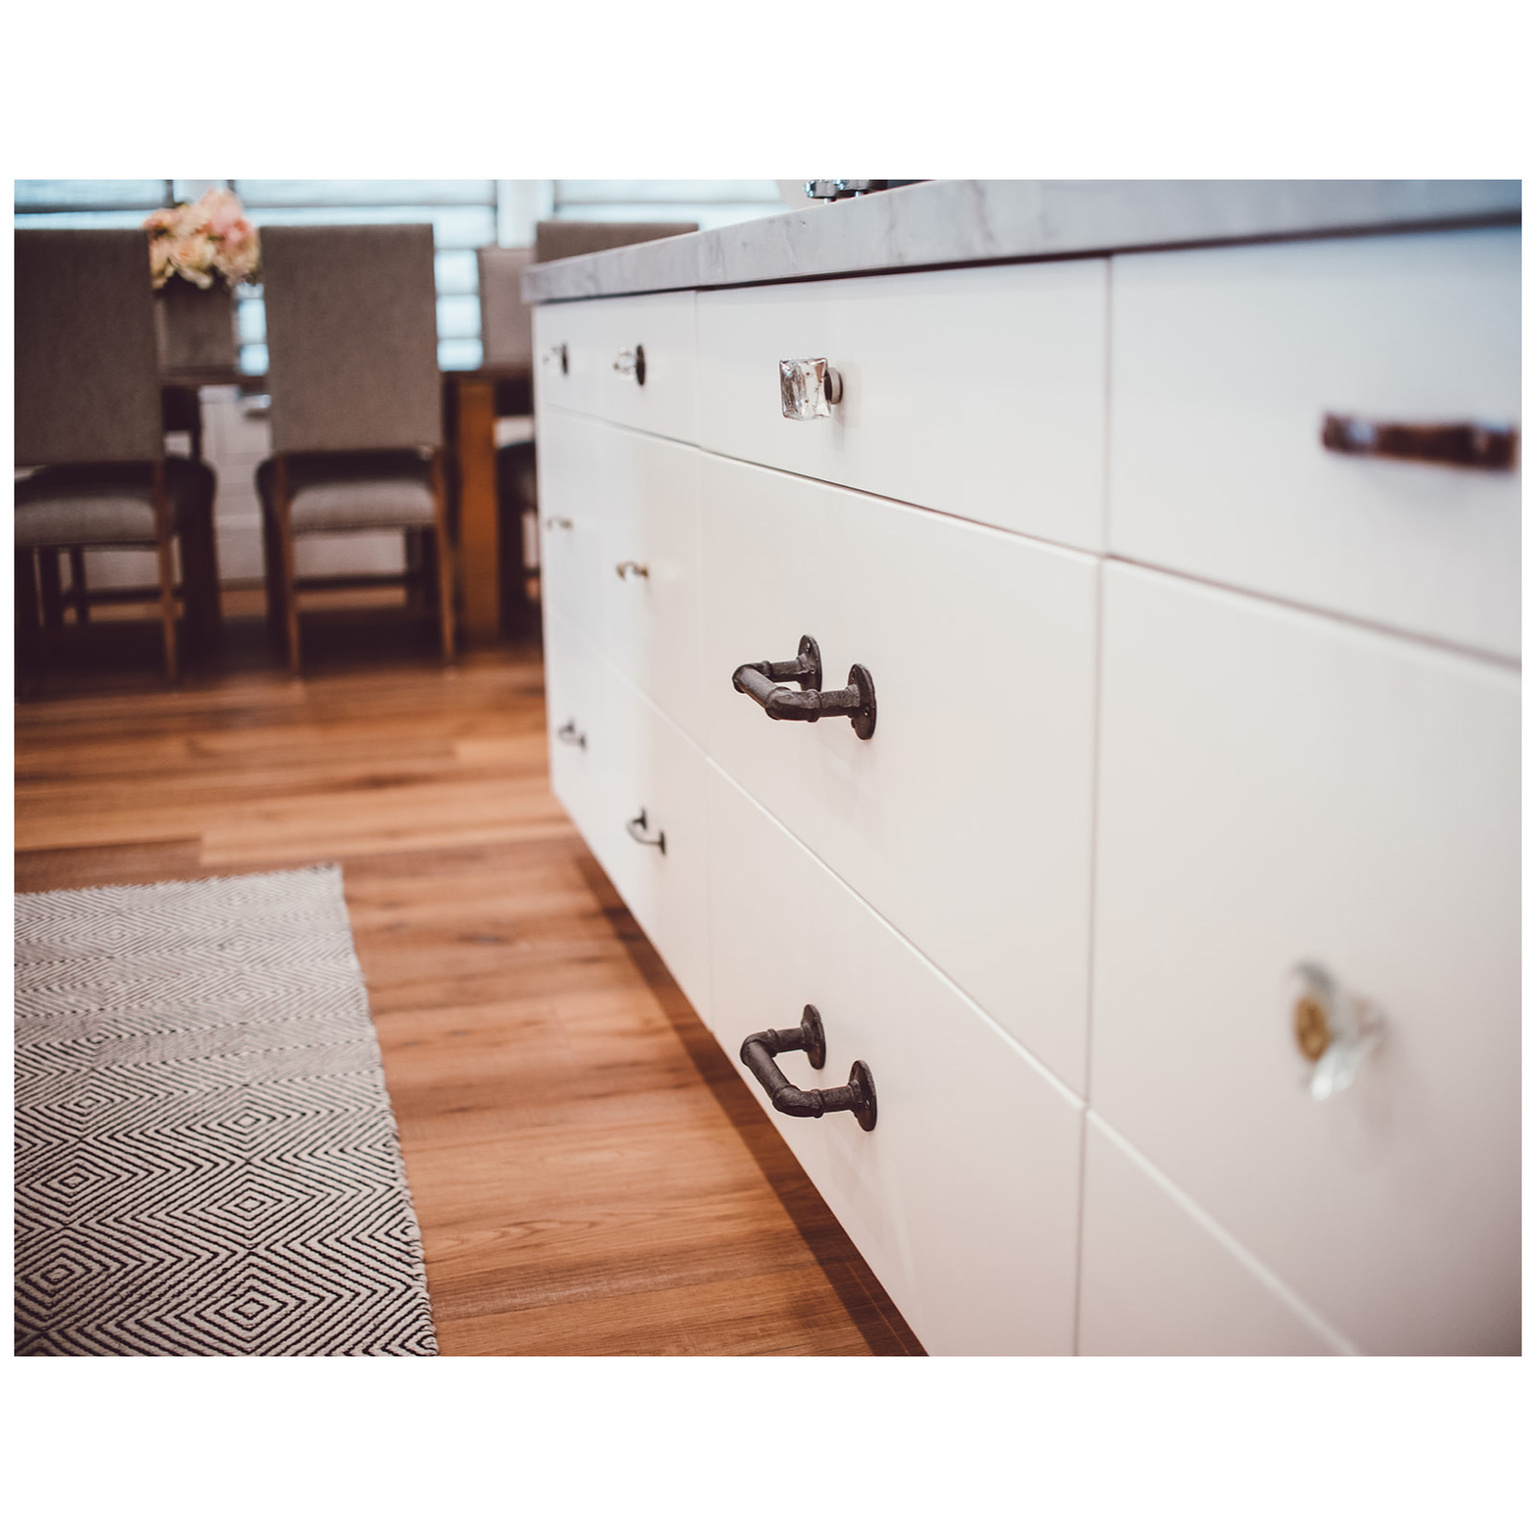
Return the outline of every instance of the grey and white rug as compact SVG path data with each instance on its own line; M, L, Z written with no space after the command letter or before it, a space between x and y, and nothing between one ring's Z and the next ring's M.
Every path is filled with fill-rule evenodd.
M336 865L264 875L16 896L16 1353L71 1355L428 1355L437 1353L419 1234Z

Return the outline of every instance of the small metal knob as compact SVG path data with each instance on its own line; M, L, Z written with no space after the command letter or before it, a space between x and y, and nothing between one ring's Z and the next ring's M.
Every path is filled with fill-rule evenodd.
M614 363L614 370L622 375L634 377L637 384L643 386L646 378L646 360L643 346L638 345L631 349L627 349L619 353Z
M659 831L650 836L646 809L642 807L638 815L626 822L626 830L632 839L645 845L656 847L663 856L666 852L666 841L664 831Z
M618 576L622 579L627 579L631 574L638 578L648 578L649 574L648 566L631 560L625 560L617 564L615 568Z
M1304 1079L1313 1098L1321 1103L1351 1086L1363 1061L1380 1042L1386 1026L1374 1002L1343 989L1325 968L1311 961L1297 965L1290 976L1292 1032L1299 1052L1311 1066Z
M782 414L788 420L812 420L829 417L832 405L840 403L843 397L842 375L824 358L781 360L779 364Z

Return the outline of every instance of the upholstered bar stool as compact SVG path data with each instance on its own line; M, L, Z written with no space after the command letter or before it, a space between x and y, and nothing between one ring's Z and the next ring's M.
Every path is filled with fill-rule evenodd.
M297 674L301 664L298 593L338 583L333 579L298 579L295 540L306 536L389 529L432 534L443 660L454 659L453 561L447 524L432 227L424 225L272 227L261 232L273 456L258 468L257 485L263 509L269 613L286 642L289 667ZM404 576L348 579L348 584L400 585Z
M38 609L40 559L46 621L58 618L58 554L71 551L77 614L87 614L81 550L134 548L156 551L166 676L174 682L179 672L175 546L180 543L187 638L207 644L217 640L219 624L219 589L212 516L216 477L207 465L165 455L147 235L139 230L33 230L15 232L16 344L15 464L33 471L15 486L18 651L34 659L41 650Z

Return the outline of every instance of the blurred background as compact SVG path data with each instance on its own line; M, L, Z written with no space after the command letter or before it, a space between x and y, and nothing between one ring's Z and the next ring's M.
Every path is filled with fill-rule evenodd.
M800 183L765 180L234 180L145 179L141 180L20 180L15 185L15 228L137 228L156 208L195 201L211 188L233 189L255 226L291 225L431 223L435 237L439 366L446 370L478 368L483 356L476 251L487 246L532 247L538 221L691 222L705 230L785 211L788 196L804 204ZM236 294L240 371L263 376L267 368L265 314L260 284L243 285Z
M693 229L706 230L812 205L801 182L758 179L667 180L149 179L16 180L13 187L16 230L138 230L157 212L231 193L258 235L280 227L431 226L437 366L441 373L447 491L455 529L495 526L496 583L465 618L470 642L536 637L538 556L528 317L518 295L522 263ZM256 472L271 456L267 296L259 267L249 279L217 274L201 294L175 273L156 293L167 451L209 466L218 484L211 515L226 634L268 613L262 507ZM338 584L306 599L314 607L352 606L365 597L342 583L398 579L413 562L410 538L396 529L313 535L296 544L297 576L301 581ZM152 617L157 558L153 548L94 548L74 552L79 590L89 592L95 619L141 621ZM70 578L42 556L43 598ZM67 628L75 614L67 601L60 610ZM71 656L68 634L54 659ZM384 601L404 602L407 594L395 590Z

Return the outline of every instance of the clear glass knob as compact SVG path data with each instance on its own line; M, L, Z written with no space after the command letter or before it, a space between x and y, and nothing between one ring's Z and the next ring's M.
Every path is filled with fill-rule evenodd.
M1380 1042L1386 1026L1374 1002L1343 989L1327 969L1313 962L1304 962L1296 966L1290 976L1292 1027L1298 1050L1310 1065L1304 1080L1313 1098L1321 1103L1351 1086L1364 1060Z
M837 370L831 367L826 358L780 360L781 412L786 419L802 421L830 417L832 405L839 403L842 397L842 380Z

